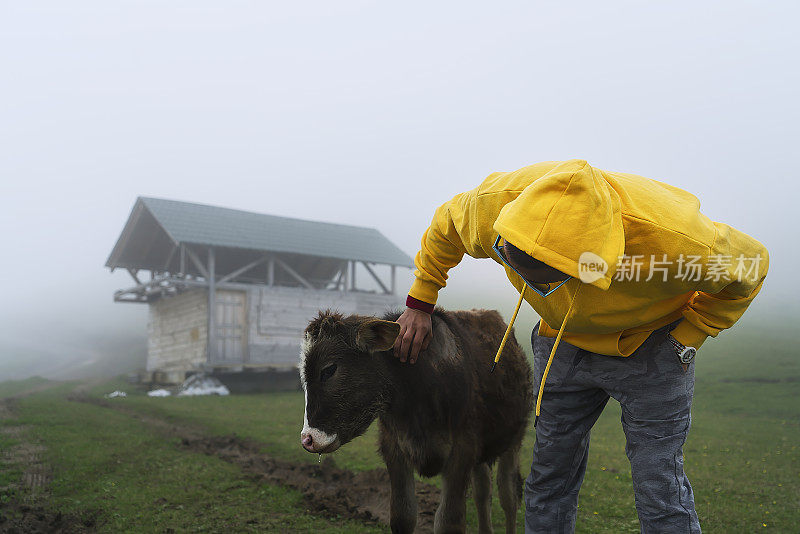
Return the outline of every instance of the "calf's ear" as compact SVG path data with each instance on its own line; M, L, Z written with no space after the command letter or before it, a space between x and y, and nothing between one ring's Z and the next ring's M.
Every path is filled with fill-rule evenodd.
M356 343L359 349L369 352L385 351L393 347L395 341L400 331L400 325L396 322L374 319L362 323L358 328L356 336Z

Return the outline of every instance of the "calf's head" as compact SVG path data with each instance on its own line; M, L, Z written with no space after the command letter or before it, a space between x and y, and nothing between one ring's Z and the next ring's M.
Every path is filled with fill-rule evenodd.
M376 352L391 350L400 329L399 323L368 317L352 315L345 317L338 313L328 311L320 313L306 328L300 356L300 371L301 383L305 393L305 412L300 444L308 451L315 453L329 453L365 432L386 400L386 377Z

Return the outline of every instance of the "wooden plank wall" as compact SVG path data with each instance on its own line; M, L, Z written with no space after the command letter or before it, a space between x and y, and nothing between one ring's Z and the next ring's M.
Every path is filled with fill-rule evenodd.
M392 295L352 292L326 291L315 291L302 288L272 287L253 287L248 291L249 311L249 364L273 364L277 367L293 366L297 364L302 334L305 328L320 310L331 308L346 314L356 313L366 315L379 315L390 309L399 307L402 302L397 296Z
M166 381L176 382L184 380L182 375L186 370L195 369L206 362L207 321L207 291L203 289L193 289L177 295L157 300L149 305L147 371L169 375Z
M243 365L270 366L278 368L293 368L297 365L303 330L320 310L331 308L346 314L379 315L390 309L399 308L403 302L399 297L385 294L310 290L303 288L252 286L241 284L239 288L246 293L246 347L243 353ZM147 370L167 382L181 382L187 371L199 369L206 361L207 324L207 291L202 287L158 300L149 305ZM224 362L231 365L237 362Z

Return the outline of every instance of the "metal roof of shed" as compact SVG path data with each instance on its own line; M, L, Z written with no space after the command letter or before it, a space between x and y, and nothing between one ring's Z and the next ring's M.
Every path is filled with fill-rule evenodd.
M128 266L129 262L123 260L127 240L136 230L137 223L143 210L148 211L175 245L188 244L218 247L228 247L257 251L291 253L402 266L413 268L413 260L376 229L370 228L305 220L251 212L208 205L147 197L139 197L123 230L105 265L111 268Z

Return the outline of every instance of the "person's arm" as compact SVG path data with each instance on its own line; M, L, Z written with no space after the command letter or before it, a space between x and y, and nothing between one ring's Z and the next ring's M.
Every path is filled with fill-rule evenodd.
M439 290L445 287L449 270L459 264L467 250L468 235L471 227L469 223L471 202L474 197L474 191L469 191L458 195L435 210L431 224L422 236L420 249L415 257L415 279L409 291L409 296L416 300L433 305L437 302Z
M760 290L768 270L769 258L767 250L761 243L744 233L722 223L714 223L717 228L717 234L711 250L710 258L718 257L725 260L717 263L721 265L730 259L730 264L723 267L728 280L721 279L717 281L708 278L708 266L703 274L705 278L703 288L697 291L682 311L684 318L671 333L674 338L685 346L699 347L708 336L715 337L721 330L732 327L743 314Z
M436 210L430 226L423 234L420 250L415 257L415 279L409 291L406 303L407 309L397 321L402 326L394 347L395 355L405 362L407 357L411 363L415 363L420 351L425 349L430 342L432 331L431 319L430 315L438 299L438 291L445 286L449 270L459 264L465 253L475 248L469 236L475 234L470 223L471 207L475 197L475 190L459 194Z

